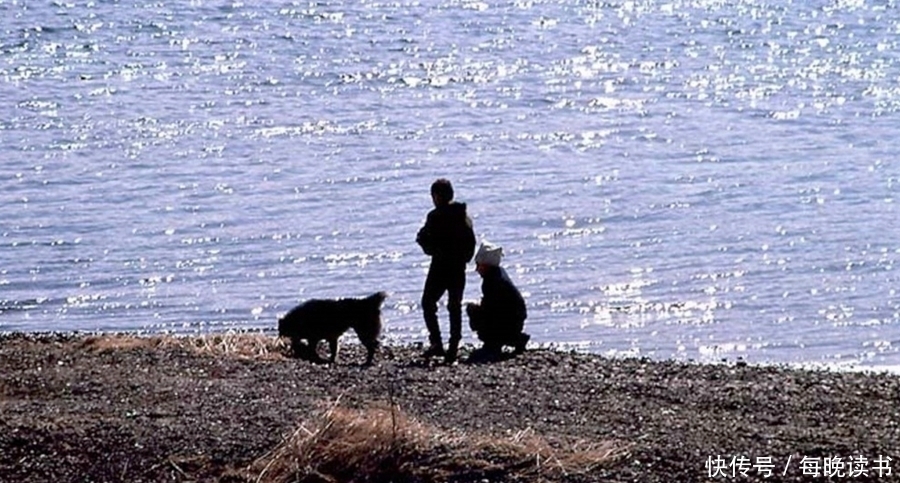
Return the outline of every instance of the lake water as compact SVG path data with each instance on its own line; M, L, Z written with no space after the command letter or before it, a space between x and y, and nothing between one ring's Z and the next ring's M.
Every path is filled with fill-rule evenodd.
M190 333L274 328L278 316L308 297L363 296L380 289L391 292L383 310L388 336L406 342L425 341L419 301L428 261L413 240L430 206L429 185L437 177L448 177L473 216L478 236L504 246L506 266L527 299L532 340L603 354L686 360L825 364L869 367L900 366L900 298L898 290L900 162L900 12L896 1L719 1L323 1L317 2L125 1L0 1L0 287L0 331L129 331ZM465 298L479 298L479 277L471 271Z

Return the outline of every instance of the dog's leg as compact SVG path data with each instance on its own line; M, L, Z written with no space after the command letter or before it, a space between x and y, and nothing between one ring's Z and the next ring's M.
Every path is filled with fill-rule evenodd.
M339 348L338 342L338 338L333 338L328 340L330 349L330 362L335 363L337 359Z
M373 364L375 354L379 346L379 343L376 339L375 341L363 342L363 343L367 350L367 356L365 364L368 366Z
M321 340L319 339L310 339L310 361L317 363L327 362L323 359L322 359L318 352L318 346Z
M291 340L291 348L292 356L295 358L305 359L307 352L307 348L300 338L292 337Z

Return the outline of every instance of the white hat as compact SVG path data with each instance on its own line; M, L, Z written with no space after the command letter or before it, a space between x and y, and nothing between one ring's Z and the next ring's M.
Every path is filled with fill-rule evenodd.
M503 254L502 247L486 242L482 242L475 256L475 264L484 264L499 267Z

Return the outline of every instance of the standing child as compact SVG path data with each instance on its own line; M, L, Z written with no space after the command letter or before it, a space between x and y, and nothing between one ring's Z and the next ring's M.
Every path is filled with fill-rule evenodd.
M424 226L418 231L416 240L426 254L432 257L424 287L421 302L430 345L423 357L443 356L449 364L457 359L462 323L461 308L466 279L466 265L473 257L476 242L471 220L466 211L466 204L453 201L454 193L450 180L440 178L431 185L431 196L435 208L428 213ZM444 351L437 314L437 303L446 291L448 295L447 306L450 322L450 334L447 352Z

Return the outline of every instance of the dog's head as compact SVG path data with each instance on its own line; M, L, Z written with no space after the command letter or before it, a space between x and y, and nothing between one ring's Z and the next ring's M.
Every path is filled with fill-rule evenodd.
M302 322L309 311L306 303L297 306L278 319L278 333L280 337L298 337L303 326Z
M285 317L283 317L278 319L278 335L281 337L286 337L291 335L287 325L285 321Z

